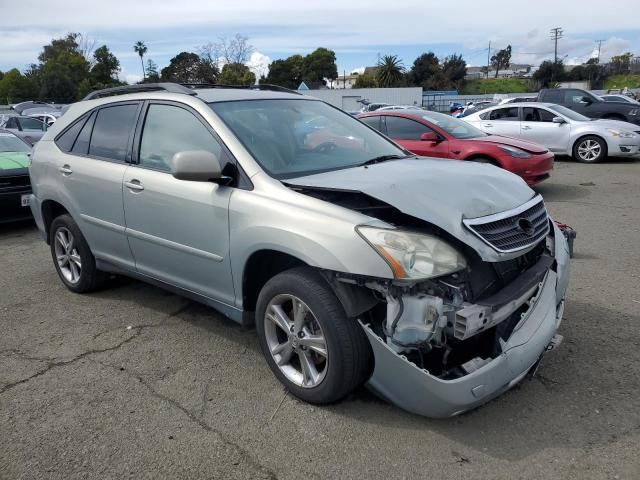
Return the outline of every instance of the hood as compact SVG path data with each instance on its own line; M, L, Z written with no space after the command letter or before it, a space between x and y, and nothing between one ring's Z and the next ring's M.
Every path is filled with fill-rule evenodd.
M541 154L547 152L547 148L535 143L510 137L495 135L490 135L488 136L469 139L475 141L480 141L488 143L503 144L519 148L528 152L536 154Z
M7 170L13 170L22 168L27 169L30 164L30 158L26 153L22 152L0 152L0 171Z
M605 128L611 128L619 130L624 130L632 132L636 132L640 131L640 126L627 122L618 120L604 119L596 119L591 122L599 126Z
M365 167L357 167L290 179L286 183L294 186L353 191L358 191L391 205L404 213L438 226L465 243L475 245L476 249L486 251L485 245L478 245L478 240L463 227L461 219L485 216L512 209L529 201L535 194L521 178L504 170L488 164L419 157L408 159L389 161Z

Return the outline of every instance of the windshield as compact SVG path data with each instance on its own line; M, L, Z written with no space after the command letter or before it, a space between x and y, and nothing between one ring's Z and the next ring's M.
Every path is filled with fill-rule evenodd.
M564 116L574 121L591 121L591 119L568 108L560 105L552 105L547 107L548 109L559 114Z
M211 107L234 133L266 172L278 179L289 178L357 166L376 158L387 156L408 157L407 152L351 116L319 101L296 99L274 99L270 100L250 100L210 103Z
M438 112L429 112L420 114L422 118L434 124L456 138L461 139L466 139L484 137L488 135L484 132L464 121Z
M0 133L0 152L29 152L30 148L22 141L13 135L6 133Z

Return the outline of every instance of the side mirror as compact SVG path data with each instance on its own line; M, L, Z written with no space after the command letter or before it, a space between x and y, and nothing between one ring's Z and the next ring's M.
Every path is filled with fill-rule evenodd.
M422 141L426 141L433 142L435 143L439 141L439 139L438 135L434 132L426 132L421 134L420 139Z
M563 124L567 122L562 117L556 116L557 117L553 117L552 122L558 124Z
M583 96L580 102L581 103L588 105L590 105L592 102L590 98L585 96Z
M183 180L204 182L221 180L223 177L219 160L217 156L210 152L206 151L182 151L176 153L171 160L171 173L176 179Z

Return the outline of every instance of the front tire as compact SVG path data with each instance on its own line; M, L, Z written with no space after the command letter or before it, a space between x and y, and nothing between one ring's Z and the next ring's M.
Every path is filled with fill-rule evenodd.
M256 327L261 347L268 364L274 374L292 394L307 402L319 404L336 402L363 384L371 370L372 352L365 334L355 320L347 318L342 306L325 280L314 269L302 267L286 271L275 276L266 283L259 295L256 311Z
M578 139L574 145L573 150L573 158L578 161L584 163L597 163L603 160L607 155L607 147L606 142L601 138L593 135L589 135Z
M105 279L105 274L96 268L95 259L85 239L76 223L70 215L64 214L54 219L49 230L50 248L55 268L61 280L69 290L78 293L84 293L96 290L101 287Z

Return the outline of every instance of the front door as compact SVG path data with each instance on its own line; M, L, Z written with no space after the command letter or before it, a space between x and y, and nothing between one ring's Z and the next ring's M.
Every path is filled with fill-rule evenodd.
M230 157L202 118L187 106L174 103L152 102L147 106L137 151L137 163L129 167L125 173L123 187L126 232L134 257L137 271L145 275L231 305L235 300L230 270L228 207L233 188L212 183L177 180L170 172L170 162L174 154L181 151L205 150L214 153L221 161L221 166Z
M421 156L447 158L449 157L449 143L445 138L438 141L425 141L421 140L421 135L425 133L437 133L424 124L408 118L385 115L381 117L386 126L386 134L395 141L408 150Z
M565 154L567 152L571 127L569 123L553 123L553 119L557 115L543 108L524 107L522 112L521 131L521 138L538 144L544 146L553 152Z

